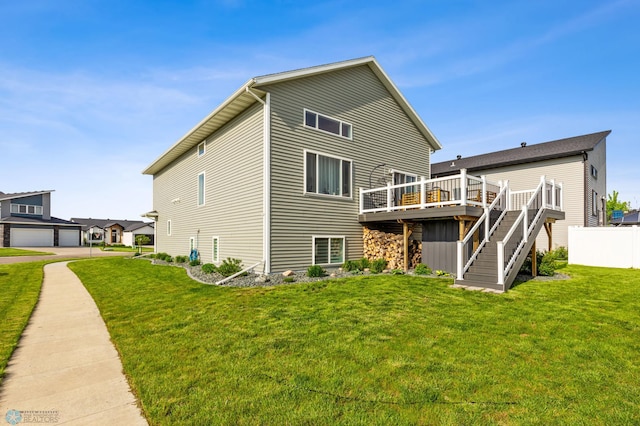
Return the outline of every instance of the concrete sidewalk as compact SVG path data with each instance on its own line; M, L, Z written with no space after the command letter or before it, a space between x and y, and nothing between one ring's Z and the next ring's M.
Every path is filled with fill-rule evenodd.
M49 423L71 425L146 425L124 375L118 354L111 342L105 325L93 300L76 275L67 268L67 261L45 265L42 289L38 303L13 355L8 364L0 390L0 421L11 423L10 418L21 418L19 425L33 423Z
M96 247L91 248L87 247L19 247L22 249L53 253L52 255L22 256L0 257L0 264L7 264L29 262L44 260L66 260L74 258L102 257L119 256L133 256L132 252L103 251Z

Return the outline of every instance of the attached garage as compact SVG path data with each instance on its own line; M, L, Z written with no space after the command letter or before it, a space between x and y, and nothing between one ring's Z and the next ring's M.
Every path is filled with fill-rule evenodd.
M54 246L54 229L20 228L12 227L10 230L10 247L50 247Z
M76 247L80 245L80 231L77 229L59 229L59 247Z

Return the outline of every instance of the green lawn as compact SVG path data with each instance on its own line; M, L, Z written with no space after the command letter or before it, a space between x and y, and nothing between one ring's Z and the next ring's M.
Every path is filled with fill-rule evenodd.
M0 265L0 383L1 383L8 360L16 346L22 332L28 321L38 299L43 277L43 267L46 262L23 263Z
M47 252L43 252L28 250L12 248L0 248L0 257L24 256L34 256L49 255L53 255L53 253Z
M449 288L450 280L403 276L360 276L349 279L268 288L240 289L201 285L190 280L181 268L157 266L139 260L113 258L71 263L96 301L122 358L125 370L151 424L307 424L311 425L356 424L640 424L640 271L569 266L562 270L574 276L573 280L523 283L502 296Z

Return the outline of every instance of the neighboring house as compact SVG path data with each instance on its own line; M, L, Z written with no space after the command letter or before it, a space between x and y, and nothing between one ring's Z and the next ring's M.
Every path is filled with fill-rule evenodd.
M430 175L430 154L442 146L372 56L353 60L252 78L243 85L210 114L146 168L143 173L153 176L153 210L145 215L156 220L156 249L174 255L187 255L193 247L199 250L202 262L219 263L227 257L240 258L246 267L260 262L266 273L294 269L306 269L310 264L335 265L363 256L363 232L359 217L359 187L369 187L372 174L382 162L396 183L411 182Z
M51 216L51 190L16 193L6 193L0 192L0 247L34 247L79 246L81 241L79 225L68 221Z
M510 189L514 191L531 188L531 183L539 179L543 175L558 182L562 182L564 195L562 201L566 219L553 226L553 248L560 246L568 247L568 226L581 226L590 227L603 225L606 209L602 201L606 195L606 138L612 131L601 132L530 145L525 143L516 148L468 157L460 157L431 165L431 176L435 178L454 175L460 173L461 169L466 169L468 173L477 176L483 175L493 181L508 180ZM538 249L548 249L548 239L546 233L540 233L537 239Z
M635 226L640 225L640 211L635 210L628 212L624 213L623 217L610 220L609 224L615 226Z
M83 237L84 244L89 244L90 240L94 244L104 242L106 244L123 244L129 246L135 245L135 237L138 235L147 235L150 239L150 244L154 243L154 223L150 222L125 220L82 218L71 218L71 221L82 225Z

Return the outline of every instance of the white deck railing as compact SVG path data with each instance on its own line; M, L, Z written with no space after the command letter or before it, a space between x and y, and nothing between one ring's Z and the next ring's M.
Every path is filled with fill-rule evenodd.
M390 183L383 187L368 189L360 188L360 214L382 212L390 212L409 209L423 209L431 207L436 207L457 205L464 206L470 205L485 208L493 202L501 190L501 184L487 181L484 176L478 177L467 174L464 168L459 175L432 179L423 178L419 181L394 185Z
M542 175L540 183L535 190L523 191L512 191L509 201L511 210L522 210L520 214L503 240L497 243L497 256L498 284L504 285L505 279L512 269L517 258L528 241L542 215L543 209L563 210L562 201L562 184L556 184L554 180L547 181ZM523 204L520 201L523 196L528 196L527 202ZM522 232L516 232L520 226Z

